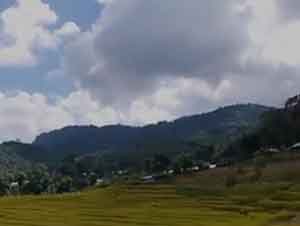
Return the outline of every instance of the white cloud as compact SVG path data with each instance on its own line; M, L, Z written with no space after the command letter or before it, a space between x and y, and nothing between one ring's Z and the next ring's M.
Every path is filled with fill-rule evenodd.
M77 91L64 98L58 98L54 103L50 103L49 99L45 96L41 94L30 94L26 92L18 92L13 95L6 94L0 92L0 140L2 141L20 138L24 141L30 142L40 133L70 125L77 124L81 125L90 124L100 125L110 124L118 121L117 115L112 109L103 107L92 99L87 93L81 91Z
M49 31L48 26L56 23L57 17L53 11L39 1L34 0L36 9L29 13L36 16L23 22L34 33L22 39L19 30L6 30L5 35L0 36L0 40L5 40L5 45L0 45L0 64L24 64L36 62L36 56L32 48L33 43L46 48L55 48L67 40L61 68L48 73L49 79L69 78L77 84L78 89L67 96L58 98L52 104L43 94L31 94L20 92L12 96L0 92L0 120L0 136L0 140L19 137L29 142L39 133L71 124L94 124L98 126L117 123L140 125L211 110L218 107L230 104L250 102L275 105L280 105L289 96L297 93L300 85L300 51L297 51L300 26L300 17L294 15L292 20L282 19L282 9L276 4L277 0L231 0L225 3L215 0L200 1L193 0L188 3L178 0L155 0L151 1L127 0L114 0L114 4L108 4L97 22L89 32L81 33L77 25L71 22L54 31ZM22 24L21 18L11 16L15 13L33 9L30 1L19 0L20 4L2 13L4 28L10 24ZM2 50L16 56L6 60L1 58ZM236 3L246 2L235 9ZM43 15L39 13L41 9L45 9ZM101 4L111 2L100 0ZM46 12L48 18L42 18Z
M16 94L11 96L0 92L0 103L1 107L0 112L0 140L7 140L16 138L20 138L26 141L31 141L36 134L43 131L46 131L52 128L58 127L72 123L72 118L70 114L61 108L52 106L47 101L46 97L40 94L33 94L31 95L25 92L19 92Z
M80 33L80 28L73 22L66 22L62 27L54 32L54 35L59 39L63 39L63 40L75 37L77 35Z
M179 79L178 81L173 81L172 86L168 86L167 83L163 83L159 89L150 96L142 96L137 99L126 109L122 109L106 106L93 99L88 92L81 90L75 91L71 93L66 97L58 97L52 102L45 96L39 93L31 94L21 91L12 95L0 92L0 141L9 140L19 138L23 141L31 142L38 134L70 125L89 125L91 124L99 126L121 123L133 125L142 125L168 119L169 120L174 119L183 114L187 114L186 109L191 108L194 103L192 99L196 97L208 102L211 101L211 93L215 102L221 101L218 96L218 93L226 91L229 87L226 81L216 90L210 89L203 81ZM211 109L216 105L208 105Z
M257 50L253 56L253 58L260 57L259 61L267 61L272 64L278 65L279 64L288 64L292 66L296 66L300 64L300 51L295 51L298 45L298 41L300 37L300 17L299 8L300 4L298 0L248 0L246 4L251 8L253 16L251 20L249 31L253 42L252 48Z
M225 80L220 83L217 87L212 87L206 82L202 80L194 78L179 78L175 79L168 79L161 83L157 89L151 94L147 96L141 96L134 100L128 109L122 111L122 121L130 124L141 125L166 120L172 120L184 115L198 114L201 112L206 112L225 104L226 100L223 97L231 91L231 85L229 81Z
M92 99L88 92L78 90L72 93L66 98L61 98L56 102L56 106L63 109L71 115L72 115L73 121L77 124L92 124L100 126L110 124L116 123L119 119L116 111L111 108L103 106L98 102Z
M299 44L300 36L300 20L294 22L278 27L275 32L271 33L271 37L267 43L263 51L264 58L268 59L275 63L284 63L296 66L300 64L300 51L296 50Z
M128 108L139 96L151 95L157 88L160 82L168 77L175 79L184 77L191 78L198 78L212 84L217 85L223 80L223 76L239 66L240 57L247 48L248 38L247 26L248 22L247 15L235 8L240 1L234 0L229 0L226 4L222 4L217 0L204 1L192 0L187 3L181 0L149 1L127 0L116 0L104 9L100 18L90 31L80 35L77 40L67 45L65 49L64 66L65 73L77 82L81 88L89 90L102 104Z
M300 19L300 1L298 0L275 0L278 5L278 8L280 8L280 14L281 18L287 21L298 20Z
M58 22L58 17L54 11L50 8L48 4L44 3L40 0L17 0L14 5L0 13L0 20L3 28L0 30L1 36L6 37L8 41L0 46L0 66L27 66L34 65L38 62L36 50L40 48L55 49L60 42L60 38L79 32L79 28L72 22L67 23L61 28L56 31L51 31L49 27L50 25L54 25Z
M96 1L100 4L109 4L113 3L114 0L98 0Z
M289 21L283 20L280 6L276 0L232 0L225 3L213 0L209 1L191 1L187 3L179 0L167 0L163 1L155 0L146 2L135 0L114 0L114 4L108 5L90 31L83 33L74 41L66 45L62 71L80 87L90 93L101 105L118 111L119 120L139 124L172 118L185 114L203 112L221 105L245 102L252 102L275 105L279 105L290 95L297 93L297 88L300 84L300 80L298 75L300 62L299 51L295 51L298 45L300 22L295 19ZM278 87L274 93L274 86ZM296 0L287 0L291 2Z
M223 80L218 86L212 86L205 81L195 78L179 78L162 81L155 91L151 95L140 96L134 100L127 108L122 108L102 104L101 101L93 99L88 91L80 90L75 91L64 97L59 97L52 101L42 94L31 94L24 92L18 92L13 95L0 92L0 141L21 138L21 140L29 142L33 140L38 134L70 125L94 125L101 126L119 123L133 125L144 125L150 123L154 123L158 121L175 119L183 115L197 114L201 112L206 112L225 105L244 102L277 103L277 95L270 99L270 97L274 92L274 88L269 89L271 83L276 88L276 92L282 97L289 95L297 90L299 87L290 81L297 81L292 77L285 80L278 80L279 73L270 79L266 77L260 80L259 84L252 79L248 77L233 76L227 80ZM296 84L300 84L299 78ZM284 97L280 100L284 101Z

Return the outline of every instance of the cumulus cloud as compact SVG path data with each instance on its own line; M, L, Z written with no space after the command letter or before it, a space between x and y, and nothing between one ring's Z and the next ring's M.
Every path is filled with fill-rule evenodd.
M52 128L58 127L72 123L70 115L62 109L51 106L48 103L46 97L40 94L35 94L31 95L25 92L19 92L14 95L8 95L0 92L0 102L1 106L0 113L0 140L2 141L16 138L20 138L26 141L31 141L35 135L42 131L48 130Z
M276 0L278 5L280 14L283 19L288 20L296 20L300 19L300 1L296 0Z
M182 100L198 96L191 87L199 85L205 87L206 85L198 81L194 81L193 85L190 81L173 81L174 85L168 86L162 85L157 91L150 96L141 96L133 102L128 109L121 111L115 108L101 104L99 101L94 100L88 92L81 90L75 91L64 97L59 97L52 101L44 95L39 93L30 94L26 92L19 92L12 94L0 93L0 102L1 106L0 113L0 141L21 138L22 141L31 142L37 134L70 125L87 125L91 124L99 126L118 123L134 125L143 125L147 123L152 123L166 119L170 120L180 116L174 112L175 107L185 109L189 104ZM206 87L207 92L214 92L216 99L218 94L214 91ZM202 99L207 101L207 94L204 94ZM200 88L197 92L204 93Z
M20 91L14 94L7 94L0 91L0 103L1 107L0 112L0 141L2 141L19 138L23 141L30 142L40 133L70 125L76 124L81 125L93 124L98 126L109 124L118 121L118 117L115 111L109 108L102 107L99 103L93 100L88 93L81 91L77 91L72 93L66 97L57 98L54 102L50 102L48 97L40 93L28 94L30 93Z
M105 4L103 5L110 4L115 0L97 0L98 3L102 5Z
M68 40L69 38L73 38L80 33L80 28L73 22L66 22L61 28L55 31L54 30L54 34L58 40L62 39L63 40Z
M26 92L18 92L14 94L7 94L0 91L0 141L21 138L22 141L31 142L37 134L70 125L95 125L100 126L119 123L131 125L144 125L148 123L154 123L158 121L175 119L183 115L190 115L215 109L216 107L223 106L234 103L242 103L241 99L247 102L263 102L276 104L278 100L276 95L271 100L270 98L274 93L274 87L276 87L276 91L282 98L283 102L284 96L291 95L298 90L300 82L300 78L296 76L296 71L288 73L295 76L282 78L280 72L270 77L265 77L258 83L249 77L233 76L220 82L218 86L211 86L208 82L195 78L167 78L158 85L156 90L150 94L146 95L141 95L133 100L131 104L126 108L117 108L113 106L103 104L99 99L94 99L89 92L82 90L78 90L71 93L65 97L59 97L52 101L44 95L39 93L30 94ZM281 68L279 71L286 72L287 68ZM272 89L269 88L272 83Z
M217 90L213 89L207 84L197 80L190 81L190 80L181 79L177 81L162 82L157 90L149 96L141 96L134 100L132 104L127 108L122 110L109 106L103 104L91 96L88 91L80 90L75 91L64 97L58 97L51 101L48 97L40 93L34 93L32 94L22 91L11 94L0 92L0 141L21 138L22 141L31 142L37 134L70 125L89 125L91 124L99 126L120 123L131 125L142 125L164 120L171 120L183 114L189 114L193 111L189 110L195 102L191 100L196 97L199 101L208 103L206 105L202 105L204 110L215 106L209 101L212 95L216 103L221 100L222 93L228 92L230 85L226 80L219 86Z
M250 27L249 31L252 41L255 45L250 48L257 50L255 58L258 58L258 63L262 63L262 61L270 61L269 69L272 69L272 64L287 64L294 67L300 64L300 56L299 51L295 51L295 47L298 45L298 41L300 34L300 16L298 19L294 16L289 18L284 17L285 14L292 16L293 14L289 9L289 7L297 8L298 1L288 0L266 0L262 1L258 0L249 0L247 3L251 9L253 15L250 23Z
M0 131L8 131L0 135L0 139L11 137L23 137L27 140L31 140L38 133L71 124L94 124L98 126L117 123L141 125L206 111L230 104L251 102L277 106L282 104L287 97L296 94L300 85L300 58L299 51L295 51L298 46L300 19L289 10L297 1L263 0L230 0L226 1L212 0L203 1L161 0L142 1L138 0L119 0L107 1L100 0L99 4L106 4L101 16L89 31L82 33L75 23L67 23L59 29L50 32L47 27L38 23L50 36L54 47L64 42L64 54L61 68L48 73L49 80L63 77L75 82L77 89L65 97L58 98L52 103L42 94L19 93L13 97L2 93L0 101L4 113L0 110L0 118L4 118L4 114L10 124L0 123ZM5 40L11 46L17 46L19 36L14 36L12 32L6 32L6 36L0 36L0 40ZM42 24L56 24L54 16L51 21ZM284 14L292 15L288 20L284 18ZM45 46L51 47L50 42L43 42ZM49 117L42 120L44 114ZM35 59L34 52L29 51Z
M0 13L0 19L1 23L0 32L0 66L33 65L37 62L37 49L44 48L51 49L56 48L61 41L61 38L65 38L66 36L70 36L70 34L78 32L79 28L74 23L70 22L66 23L63 27L53 31L49 27L50 25L54 25L58 22L58 17L54 11L50 9L49 5L39 0L16 0L15 4Z
M236 10L237 1L230 0L225 5L216 0L206 1L191 0L187 3L180 0L152 1L126 0L122 1L116 1L105 8L100 19L92 31L85 34L75 42L66 47L64 65L67 72L84 88L88 89L106 104L128 105L128 102L140 95L153 92L162 77L180 77L201 78L216 84L222 80L222 76L238 67L240 58L247 46L248 39L247 30L247 16L240 11Z
M300 64L300 52L295 50L298 45L300 37L300 20L291 23L284 25L286 26L281 26L274 30L271 34L273 38L268 41L264 48L263 53L264 58L269 59L273 62L278 63L283 63L292 65L296 66Z
M297 46L299 21L291 21L287 24L282 19L281 10L287 10L280 6L278 0L230 0L225 3L216 0L204 1L193 0L186 2L180 0L150 1L128 0L114 0L112 4L108 4L91 30L82 34L64 47L63 67L59 70L76 82L77 87L90 93L102 107L110 108L112 112L118 112L116 120L136 124L143 124L165 119L171 119L186 114L197 113L210 110L220 106L237 103L252 102L278 106L283 103L285 98L298 92L300 81L298 74L300 61L299 53L292 50Z

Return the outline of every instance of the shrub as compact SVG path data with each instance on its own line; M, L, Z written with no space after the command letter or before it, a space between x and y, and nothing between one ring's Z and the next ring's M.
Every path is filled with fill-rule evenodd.
M226 176L225 181L226 187L233 187L238 184L238 178L235 172L231 172Z

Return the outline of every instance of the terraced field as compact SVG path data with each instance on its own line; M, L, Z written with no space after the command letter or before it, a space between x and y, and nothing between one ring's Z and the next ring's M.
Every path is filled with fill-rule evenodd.
M44 196L7 197L0 199L0 225L7 226L296 226L300 225L300 177L297 177L298 172L298 161L292 164L271 165L262 171L262 179L254 183L247 180L247 175L252 173L251 169L239 174L239 183L231 187L226 186L226 175L230 174L233 169L218 169L175 178L165 183L145 185L141 184L117 184L104 188L91 189L80 193L64 195Z
M207 195L191 197L185 194L190 187L181 188L174 185L124 185L93 190L77 194L57 196L24 197L16 198L4 198L0 200L0 225L11 226L128 226L135 226L133 225L145 226L236 226L278 225L277 223L290 221L289 224L296 218L295 212L300 206L300 193L294 192L285 192L286 200L273 200L269 202L262 200L260 204L245 199L241 188L236 195L231 197L229 196ZM295 198L299 201L292 201L298 204L291 208L288 200ZM198 190L199 194L204 191Z

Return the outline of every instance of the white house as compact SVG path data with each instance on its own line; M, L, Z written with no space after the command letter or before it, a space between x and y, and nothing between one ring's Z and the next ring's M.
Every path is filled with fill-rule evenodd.
M297 143L293 145L289 148L289 150L296 151L300 151L300 143Z
M209 169L213 169L217 168L217 165L215 164L209 164Z

